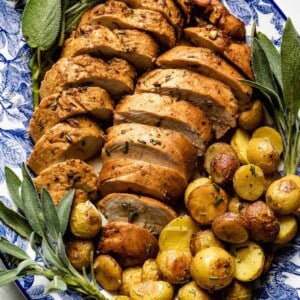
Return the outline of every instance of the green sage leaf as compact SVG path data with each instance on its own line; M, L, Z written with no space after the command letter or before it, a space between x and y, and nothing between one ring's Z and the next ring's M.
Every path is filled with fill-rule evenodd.
M36 265L36 262L31 259L26 259L28 260L25 260L20 263L19 264L16 270L17 275L18 275L23 271L27 269L32 266Z
M1 236L0 241L0 250L7 254L8 254L14 257L22 260L26 260L30 258L26 252L17 246L9 242L3 238Z
M0 201L0 220L15 231L24 238L29 239L30 235L33 231L33 230L26 219L20 215L15 211L11 209L6 206Z
M59 34L62 14L61 0L30 0L25 7L23 14L22 21L22 28L23 34L26 40L30 47L35 48L39 48L43 51L49 49L55 42Z
M14 268L13 270L0 270L0 287L3 286L4 286L16 280L22 276L20 276L17 275L17 272Z
M6 167L5 168L5 172L6 182L11 198L18 208L22 210L23 211L22 203L20 195L21 180L19 178L10 168Z
M278 51L274 45L264 33L258 32L257 37L262 48L268 60L271 69L282 91L282 83L281 64L281 60L279 51Z
M41 200L43 213L45 221L46 227L48 231L54 240L57 240L59 236L61 230L60 226L60 222L58 216L53 200L50 194L46 189L42 189L41 194Z
M65 282L60 278L58 276L54 276L53 280L47 283L44 290L44 293L48 293L59 292L67 290L67 286Z
M291 20L288 17L285 27L282 39L281 50L281 63L283 86L283 98L285 103L288 108L292 110L294 115L297 116L300 106L300 45L299 36Z
M68 226L70 213L73 201L74 195L75 195L75 191L74 189L70 191L62 198L57 208L57 211L60 225L61 231L63 237Z

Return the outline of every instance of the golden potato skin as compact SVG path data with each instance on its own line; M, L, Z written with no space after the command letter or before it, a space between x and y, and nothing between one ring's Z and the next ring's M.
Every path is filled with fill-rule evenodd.
M262 169L258 166L251 164L247 164L249 165L244 165L238 168L234 175L233 182L233 186L235 191L237 195L243 199L250 201L256 200L263 194L265 186L265 178Z
M229 212L238 213L238 214L244 209L251 204L248 202L239 198L240 197L236 196L234 198L233 196L229 202L228 206L228 210Z
M178 299L181 300L213 300L213 299L210 294L203 290L193 281L190 282L184 285L179 289L178 294Z
M271 208L274 212L280 215L285 215L290 214L295 212L300 205L300 189L297 184L295 180L284 177L282 177L271 184L268 189L266 193L266 202Z
M118 295L114 297L113 300L129 300L131 299L127 296L122 295Z
M131 267L123 270L122 275L122 280L121 285L119 289L119 292L123 295L129 296L130 294L130 286L133 284L141 282L142 268L140 267Z
M245 131L239 128L237 128L233 136L232 137L230 142L230 146L234 149L241 164L249 164L249 159L248 161L247 153L248 145L250 138L249 134Z
M227 289L226 291L225 300L251 300L252 296L252 291L248 284L241 282L237 280L234 280Z
M190 245L190 249L193 256L198 252L203 249L211 247L216 246L216 247L225 248L224 244L219 240L218 240L210 228L205 230L196 232L192 234Z
M161 275L157 264L155 259L149 259L145 261L142 267L142 274L141 276L143 281L155 280L156 281L161 279Z
M257 138L251 138L248 144L247 156L250 163L254 164L258 166L263 170L264 174L272 174L277 170L280 163L280 153L276 151L276 150L272 145L268 137L259 137Z
M174 291L172 286L170 283L163 281L144 281L146 282L136 283L132 284L130 288L130 299L135 300L172 300L173 298Z
M68 241L66 245L66 252L69 259L72 265L78 270L82 270L82 268L86 268L90 266L91 262L91 254L94 250L94 246L93 241L88 239L84 239L72 238L72 240Z
M99 255L95 260L93 265L94 273L95 277L98 282L105 290L110 291L117 291L119 288L121 284L122 274L122 270L120 266L114 258L108 255Z
M252 105L250 109L246 111L241 113L238 119L239 126L243 129L247 131L252 131L259 126L263 118L263 108L262 104L260 100L255 100Z
M216 237L223 241L230 243L243 243L247 241L249 237L249 234L247 228L247 223L245 219L238 214L230 212L228 212L216 218L215 218L212 224L212 230Z
M162 278L172 284L179 284L185 281L190 278L190 272L189 270L192 259L192 255L189 251L171 250L160 251L156 259L157 265L162 276Z
M192 191L198 187L204 184L208 183L212 183L212 180L210 178L206 177L200 177L202 178L198 178L189 183L185 191L184 196L184 201L187 206L189 196Z
M273 212L268 205L264 202L260 201L256 201L250 205L242 212L242 216L247 220L247 227L249 231L251 239L254 241L263 242L271 242L275 240L279 232L280 228L279 223L276 217Z
M72 208L70 216L70 229L73 234L78 237L83 238L93 238L98 234L100 230L102 225L102 221L101 216L95 205L89 201L85 201L87 202L77 204Z
M218 184L223 184L232 180L234 174L236 170L239 166L239 161L237 156L235 152L231 147L231 146L225 143L213 143L207 150L205 154L204 161L204 166L207 173L211 176L213 181Z
M235 262L231 255L225 250L221 248L217 247L209 247L198 252L193 259L190 268L191 275L194 281L203 289L211 291L215 291L223 288L229 285L233 279L235 271Z
M228 197L226 193L222 188L217 185L213 184L205 184L192 191L189 197L188 202L187 208L190 214L195 221L201 225L210 225L217 216L221 215L227 211L228 203Z
M275 244L285 244L291 241L295 236L297 232L298 226L297 220L295 216L291 215L287 215L283 216L279 216L278 219L280 226L280 230L278 235L274 241Z

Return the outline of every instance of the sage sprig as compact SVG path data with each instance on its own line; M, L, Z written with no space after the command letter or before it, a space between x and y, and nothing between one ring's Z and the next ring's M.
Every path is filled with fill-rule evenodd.
M26 238L30 241L30 246L37 256L42 257L43 265L31 259L26 252L17 246L0 237L0 251L5 252L7 255L12 256L17 263L15 268L11 270L0 270L0 286L5 285L22 277L28 275L38 275L47 277L50 281L45 287L44 292L47 293L63 291L71 289L85 295L90 299L96 299L101 300L106 299L97 285L94 279L90 280L87 275L84 269L81 275L71 264L66 253L63 238L66 231L74 195L74 190L70 191L61 201L57 209L49 192L44 188L39 194L30 175L29 171L24 163L22 169L23 181L10 169L5 169L7 185L11 196L18 202L22 215L14 211L7 207L0 201L0 220ZM42 244L40 248L38 244Z
M284 145L284 175L295 174L300 161L299 150L300 121L299 119L300 97L300 45L299 36L290 19L287 19L282 38L281 50L280 53L264 33L253 31L252 38L252 65L255 77L255 82L243 80L261 92L264 103L273 117L281 135Z
M26 5L22 17L22 30L25 38L32 51L32 56L30 62L30 66L32 74L32 88L34 103L34 107L37 107L39 103L39 90L40 82L45 73L58 57L65 38L69 35L71 31L75 29L83 13L96 4L104 1L102 0L82 0L78 1L66 0L29 0Z

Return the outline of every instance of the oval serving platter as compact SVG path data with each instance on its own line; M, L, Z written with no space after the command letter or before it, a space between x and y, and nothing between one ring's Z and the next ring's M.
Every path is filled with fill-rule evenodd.
M0 0L0 158L0 200L10 207L14 207L9 198L5 183L4 166L8 166L20 174L20 165L27 159L32 147L27 130L32 111L32 103L30 71L29 66L30 50L22 37L20 23L22 11L16 7L17 1L9 0ZM300 237L298 233L292 244L287 245L277 251L272 267L269 272L258 281L254 293L254 299L264 300L277 299L288 299L292 300L300 299ZM254 20L259 28L271 38L274 44L279 46L286 17L280 9L272 0L223 0L230 11L246 23L248 35ZM29 276L16 282L19 287L28 299L55 300L77 300L84 299L77 294L70 292L48 295L44 294L45 278ZM0 222L0 235L29 252L28 242L19 236L9 228ZM0 253L2 260L9 269L12 263L8 258Z

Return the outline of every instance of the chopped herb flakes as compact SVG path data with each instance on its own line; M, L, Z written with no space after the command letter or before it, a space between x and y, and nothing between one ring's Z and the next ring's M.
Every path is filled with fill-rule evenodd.
M154 139L150 139L150 143L154 145L161 145L161 142L158 140Z
M123 154L128 154L129 150L129 144L127 140L124 144Z
M214 188L219 192L220 190L220 186L218 184L214 183L213 184Z
M252 165L251 164L250 169L252 176L256 177L257 175L256 174L255 167L256 166Z
M213 203L216 208L221 202L222 201L224 200L223 196L219 195L221 196L219 196L215 199L214 203Z
M214 281L219 280L219 277L215 276L214 277L210 277L209 279L210 281Z

